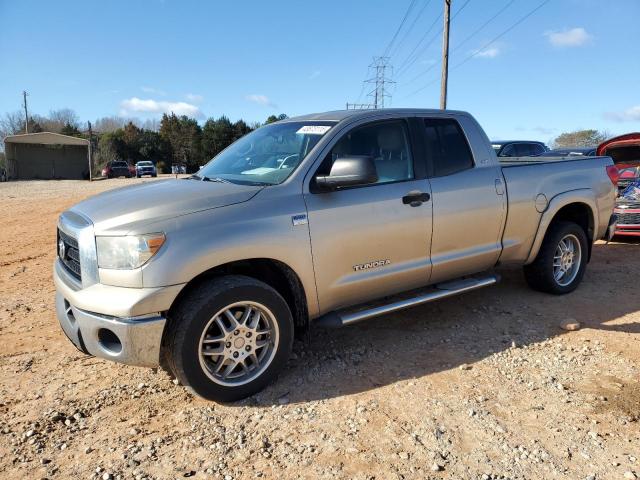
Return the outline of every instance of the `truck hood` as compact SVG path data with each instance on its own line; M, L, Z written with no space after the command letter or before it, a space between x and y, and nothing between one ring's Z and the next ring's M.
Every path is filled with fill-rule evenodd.
M140 228L150 223L204 210L218 208L247 201L265 187L181 179L149 182L105 192L92 197L77 204L70 209L87 217L94 223L95 234L123 235L135 231L140 234Z

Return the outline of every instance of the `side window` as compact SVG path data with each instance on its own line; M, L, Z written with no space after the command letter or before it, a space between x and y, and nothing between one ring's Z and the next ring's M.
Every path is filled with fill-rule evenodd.
M524 143L518 143L520 144L516 144L516 156L521 157L534 155L534 151L533 146L532 144Z
M457 121L450 119L425 119L427 156L433 161L434 167L434 174L436 177L449 175L473 168L474 163L472 154L463 132Z
M356 128L344 135L334 146L317 173L328 174L334 161L338 158L355 155L360 156L372 156L376 167L378 176L378 183L387 183L408 180L414 178L413 164L407 128L404 120L379 122Z
M537 156L538 156L544 153L545 152L545 148L540 144L532 144L532 155Z
M509 144L504 147L500 153L501 158L502 157L513 157L517 156L515 145L516 144Z

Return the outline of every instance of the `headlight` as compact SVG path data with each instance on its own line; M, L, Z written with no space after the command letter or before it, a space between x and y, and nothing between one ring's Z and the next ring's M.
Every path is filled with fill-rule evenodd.
M108 269L133 269L141 267L158 251L165 241L165 236L162 232L153 234L122 236L100 236L96 237L98 267Z

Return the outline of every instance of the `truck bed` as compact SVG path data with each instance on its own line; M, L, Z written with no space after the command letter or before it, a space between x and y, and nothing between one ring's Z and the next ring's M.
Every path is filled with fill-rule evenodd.
M613 191L609 192L611 185L606 173L606 166L612 163L609 157L514 157L500 163L508 198L508 211L503 237L503 253L499 261L505 263L516 262L527 257L539 225L543 213L536 209L535 200L542 195L540 202L550 202L557 196L565 192L588 189L593 192L591 196L599 198L605 195L614 195ZM608 219L611 213L608 208L608 202L601 205L596 205L598 216Z
M598 159L608 158L609 157L581 156L576 155L572 156L542 157L498 157L500 165L504 167L514 167L527 165L571 162L584 161L591 161Z

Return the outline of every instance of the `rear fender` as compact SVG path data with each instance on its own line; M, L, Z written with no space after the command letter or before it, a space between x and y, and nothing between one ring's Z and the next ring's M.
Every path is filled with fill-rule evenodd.
M580 203L585 204L589 207L593 224L596 230L599 224L598 213L594 192L590 189L578 189L560 194L552 198L542 216L538 228L531 250L525 264L530 264L535 260L547 231L558 212L565 206L575 203Z

